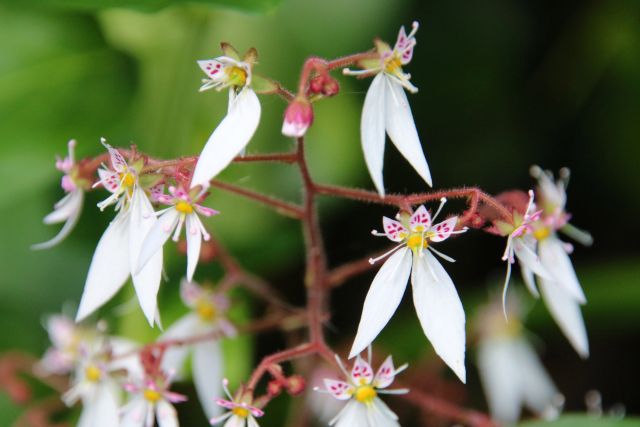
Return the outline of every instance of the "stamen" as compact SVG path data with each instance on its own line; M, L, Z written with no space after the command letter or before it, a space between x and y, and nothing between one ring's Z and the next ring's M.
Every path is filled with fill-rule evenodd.
M371 265L375 264L378 261L389 256L393 253L397 251L399 249L405 246L404 244L401 244L397 246L378 257L374 258L371 258L368 260Z
M229 380L226 378L224 378L222 382L223 390L231 402L232 400L233 402L233 398L230 392L228 387L229 383Z
M396 376L408 368L409 364L407 362L399 367L394 371L394 376Z
M417 32L419 28L419 24L417 21L413 21L412 24L412 28L411 32L407 35L407 39L410 39L414 37Z
M562 182L564 186L565 191L566 190L568 186L570 178L570 172L569 168L565 167L564 167L560 169L559 174L559 178Z
M396 395L400 395L409 393L410 390L407 388L403 388L405 389L378 389L377 392L379 394Z
M508 318L506 306L507 297L508 285L510 280L512 263L510 262L509 262L507 267L507 271L502 294L502 305L504 317L506 322L508 322Z
M432 222L436 221L435 220L441 212L443 208L443 207L447 201L448 200L444 197L443 196L440 200L440 204L438 208L432 218Z
M439 256L443 259L449 262L454 263L456 262L456 260L441 252L437 250L430 246L428 249L429 249Z
M343 75L352 76L361 76L372 72L372 71L367 69L361 70L353 70L348 68L344 68L342 71Z
M384 234L386 233L380 232L374 229L371 232L372 235L378 237L385 237L388 235Z
M342 361L338 355L336 353L334 356L339 368L345 376L346 379L350 378L350 375L346 369Z

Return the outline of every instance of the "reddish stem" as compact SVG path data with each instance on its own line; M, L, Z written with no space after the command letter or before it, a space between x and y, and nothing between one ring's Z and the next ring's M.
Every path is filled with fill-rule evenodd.
M462 408L448 401L431 396L419 390L412 389L408 394L403 396L404 399L412 403L421 409L428 411L440 418L464 424L473 427L500 427L485 414L475 411Z

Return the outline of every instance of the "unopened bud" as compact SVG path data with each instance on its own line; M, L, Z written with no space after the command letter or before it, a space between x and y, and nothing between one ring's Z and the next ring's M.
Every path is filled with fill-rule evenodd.
M280 381L276 380L273 380L268 383L267 388L267 393L270 397L274 397L278 395L282 392L282 385Z
M338 81L332 78L330 78L325 81L323 88L322 89L323 96L324 95L328 97L338 94L339 90L339 85Z
M302 376L298 375L293 375L288 378L287 387L287 391L293 396L299 395L304 392L306 385L306 381Z
M300 137L304 135L309 127L313 122L313 109L309 101L302 97L297 97L294 101L290 103L285 112L284 120L282 128L282 132L285 136L294 137Z

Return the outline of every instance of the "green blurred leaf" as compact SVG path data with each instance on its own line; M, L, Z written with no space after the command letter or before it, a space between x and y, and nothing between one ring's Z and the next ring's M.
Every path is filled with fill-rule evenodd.
M522 427L635 427L640 426L640 419L634 418L619 419L607 417L598 417L576 414L569 414L561 417L557 420L551 422L541 421L532 421L519 424Z
M30 4L60 8L84 10L91 10L111 8L128 8L146 11L154 11L167 7L181 4L192 3L201 3L213 6L218 6L253 13L265 13L273 10L280 4L282 0L3 0L8 4L17 4L22 6Z

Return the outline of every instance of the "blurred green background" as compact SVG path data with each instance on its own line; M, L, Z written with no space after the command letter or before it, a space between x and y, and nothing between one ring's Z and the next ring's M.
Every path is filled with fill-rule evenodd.
M77 138L79 157L101 153L100 136L119 147L135 142L141 150L161 158L197 154L225 112L227 96L215 92L197 93L202 74L194 61L219 56L218 42L229 41L241 51L256 46L260 55L257 71L294 88L303 60L310 55L333 57L369 49L374 35L394 42L399 25L421 22L414 61L406 69L420 90L410 101L437 188L476 184L490 193L533 186L527 170L534 163L553 170L567 165L573 171L568 208L574 214L573 223L592 232L597 243L591 248L576 247L575 266L590 303L583 309L591 341L591 359L580 361L539 302L535 305L527 326L544 341L544 360L572 411L584 411L584 394L593 388L602 392L605 408L620 402L632 413L640 412L638 352L640 252L638 247L640 203L635 185L640 184L640 25L640 1L530 1L486 0L480 4L410 0L223 0L194 3L165 0L1 0L0 9L0 209L3 226L0 255L0 351L18 348L39 354L48 346L41 318L79 300L93 249L112 214L92 208L104 194L90 194L77 229L61 246L46 252L31 252L28 245L47 239L58 231L40 222L62 195L53 156L66 154L66 140ZM298 224L234 196L215 191L208 204L223 212L207 224L247 268L270 279L296 303L304 302L302 241ZM319 181L371 188L359 144L359 117L368 82L336 75L342 84L340 95L315 105L316 122L307 135L312 174ZM499 260L505 242L476 231L445 246L444 250L459 261L449 269L469 315L501 279L505 266ZM320 207L330 260L334 265L385 246L368 233L390 211L372 206L325 200ZM238 165L223 172L223 180L294 200L299 197L299 177L285 166ZM421 333L410 302L406 301L381 338L381 347L410 361L433 352ZM362 302L372 275L366 275L335 291L329 338L338 345L347 345L355 330ZM248 153L289 150L292 142L280 134L283 101L262 96L263 116ZM421 181L394 149L387 150L385 181L390 192L424 191ZM185 262L169 248L168 283L163 286L161 306L167 324L185 311L177 301L177 287ZM153 338L136 309L114 318L114 329L143 340ZM253 344L245 340L240 372L256 357L282 347L284 341L275 334L256 341L257 355L248 353ZM475 370L471 369L466 401L477 408L485 408ZM19 412L0 394L0 425L9 425ZM214 267L203 267L197 274L198 280L216 274ZM124 292L111 309L132 297ZM201 425L204 419L192 414L193 425ZM267 416L264 425L281 425ZM260 314L259 303L246 308ZM473 366L472 348L467 366Z

